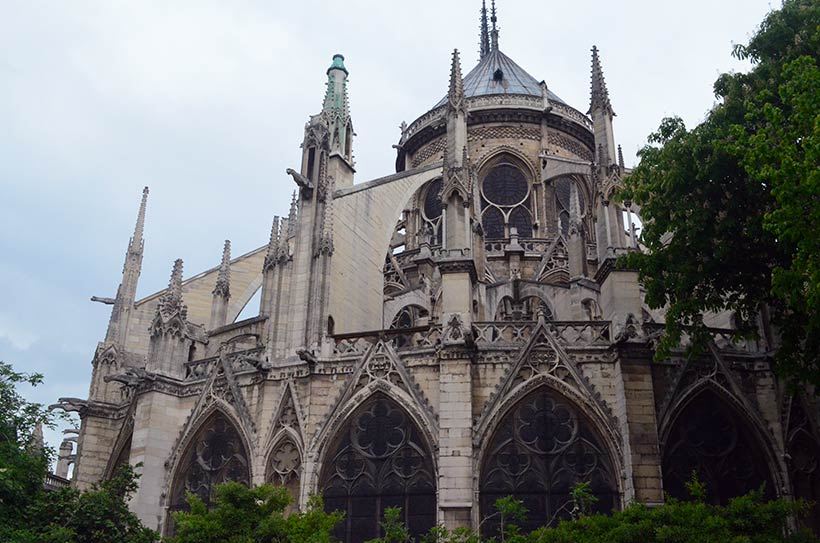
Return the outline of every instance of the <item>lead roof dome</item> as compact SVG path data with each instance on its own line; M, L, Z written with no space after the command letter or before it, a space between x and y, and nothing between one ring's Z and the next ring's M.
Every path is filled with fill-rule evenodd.
M524 95L542 97L540 82L528 73L500 50L494 49L482 58L479 62L463 79L464 92L465 98L487 95L501 95L505 94ZM551 91L547 90L549 101L565 104L565 102ZM447 103L447 95L435 105L433 110Z

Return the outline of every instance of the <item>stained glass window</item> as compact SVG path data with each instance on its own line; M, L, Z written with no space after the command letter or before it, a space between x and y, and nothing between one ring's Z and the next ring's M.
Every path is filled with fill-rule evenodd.
M337 527L335 536L345 543L359 543L378 537L380 533L379 521L383 518L384 509L388 507L400 507L411 534L417 538L436 524L436 485L431 452L422 439L420 432L403 408L382 394L377 394L356 410L341 430L336 442L331 448L320 479L320 487L327 511L342 510L346 517Z
M498 535L500 518L495 514L494 503L500 497L511 496L522 501L528 512L526 521L520 524L523 530L528 531L540 526L556 524L558 520L569 517L570 491L576 483L589 482L593 493L599 500L595 505L596 511L609 512L617 505L617 490L612 466L599 437L577 407L546 387L541 387L526 396L504 415L489 443L481 471L480 484L480 513L483 520L482 532L486 537Z
M675 419L664 447L663 462L663 487L672 497L685 499L690 496L684 485L690 478L693 471L706 486L707 498L711 503L726 504L730 498L742 495L758 488L765 482L765 496L774 497L774 485L761 450L746 423L713 392L706 390L693 399Z
M185 452L173 485L171 504L171 509L186 509L185 494L189 492L197 494L208 507L215 496L215 487L222 482L233 481L248 485L250 481L250 472L247 452L236 428L223 414L217 412L212 415L198 431Z
M515 227L522 238L529 238L533 237L532 217L530 207L530 183L520 168L509 162L498 162L489 169L481 182L482 225L486 239L496 239L510 236L510 228Z

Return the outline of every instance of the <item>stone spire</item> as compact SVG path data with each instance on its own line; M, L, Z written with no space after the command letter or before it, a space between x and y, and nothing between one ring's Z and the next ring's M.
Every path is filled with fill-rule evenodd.
M486 0L482 0L480 24L480 59L482 59L490 53L490 45L488 25L488 20L486 4Z
M279 216L274 216L271 231L269 242L263 266L263 271L266 271L272 268L276 265L276 261L279 250L281 231L281 221Z
M296 234L296 229L298 217L298 194L296 190L294 190L292 195L292 199L288 217L287 222L287 234L286 239L292 239Z
M144 243L143 236L144 231L145 215L149 190L147 186L143 190L142 197L134 232L129 244L129 252L142 252Z
M454 49L452 57L448 95L448 111L465 111L465 99L462 73L458 49Z
M615 115L610 100L599 57L597 46L592 46L592 53L590 109L589 113L593 121L593 131L598 152L598 166L607 170L617 164L616 151L613 128L613 119ZM598 173L603 176L608 174L602 171Z
M144 227L149 189L146 185L143 191L133 235L130 238L123 266L122 279L115 298L106 338L106 342L122 344L127 332L129 318L134 306L138 281L140 275L144 249ZM96 297L91 300L98 300Z
M620 144L617 146L618 164L622 175L625 170L625 165L622 147Z
M327 124L330 137L330 152L344 157L347 161L352 163L352 140L353 134L348 97L347 82L349 73L344 64L344 56L340 54L335 54L331 65L327 71L328 81L323 106L322 116Z
M601 110L613 116L615 115L612 108L598 53L597 46L592 46L591 97L590 113L594 113L596 109Z
M214 296L218 296L226 298L230 298L230 273L231 247L230 240L225 240L221 262L215 287L212 293Z
M178 259L174 263L168 287L165 293L160 297L158 307L158 312L161 317L166 320L179 313L183 319L187 317L187 308L183 302L182 295L182 291L183 263L182 259Z
M491 7L491 29L490 33L491 39L491 50L495 51L499 51L499 42L498 38L499 34L499 30L497 26L497 16L496 11L495 0L492 0Z
M212 291L213 295L210 323L210 329L214 329L224 325L227 321L227 316L228 304L230 297L230 241L226 239L223 251L222 258L214 290Z

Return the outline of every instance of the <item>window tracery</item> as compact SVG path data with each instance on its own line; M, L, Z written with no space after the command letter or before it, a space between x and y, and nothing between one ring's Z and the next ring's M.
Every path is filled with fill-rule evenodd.
M440 196L442 185L442 179L435 179L428 184L423 197L422 206L422 217L424 221L423 230L421 236L422 241L426 242L432 245L440 244L442 232L441 229L442 204Z
M525 175L519 167L508 161L499 161L488 170L481 183L482 225L486 239L501 238L509 236L510 228L516 228L520 237L525 238L531 238L533 234L531 206L531 188L530 183Z
M568 516L569 491L579 482L590 482L592 491L599 499L596 505L597 511L608 512L617 505L617 489L611 463L599 437L577 407L544 386L527 395L503 416L486 450L480 480L480 513L483 524L482 532L486 536L498 535L499 519L493 516L495 499L507 496L522 500L528 511L527 520L520 526L525 530L531 530L539 526L554 524L560 519Z
M795 499L803 499L814 503L813 514L808 514L804 522L807 528L813 530L815 534L820 534L820 439L808 416L802 402L797 398L793 398L790 411L786 445L788 469Z
M360 543L379 536L380 531L379 522L386 507L400 507L411 534L417 537L430 529L436 523L436 485L431 452L424 442L419 430L402 408L382 394L376 394L356 410L341 430L336 443L331 447L320 481L326 511L340 510L345 512L345 518L337 527L335 536L346 543Z
M289 511L295 510L299 503L299 490L302 462L300 450L291 437L286 437L275 446L269 457L266 481L286 488L291 497L291 502L288 508Z
M765 481L765 496L774 497L774 485L764 457L759 445L745 422L711 390L705 390L690 402L676 418L665 442L662 467L664 490L676 498L688 498L689 494L685 487L693 471L697 473L699 480L706 484L707 498L711 503L726 504L732 498L756 489Z
M250 484L250 472L247 452L240 436L233 424L222 413L216 412L208 419L197 432L194 438L188 446L176 474L170 503L172 510L187 509L185 498L187 491L196 494L208 507L213 499L216 485L229 481L235 481L245 485Z

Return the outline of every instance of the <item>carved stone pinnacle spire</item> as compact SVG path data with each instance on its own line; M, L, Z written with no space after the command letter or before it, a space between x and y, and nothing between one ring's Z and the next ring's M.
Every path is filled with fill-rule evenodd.
M149 189L147 186L143 188L142 197L134 232L129 245L129 252L138 252L142 250L144 241L143 238L146 208L147 204L147 200L149 193Z
M487 11L486 4L486 0L482 0L480 23L480 59L483 59L490 51L490 46Z
M167 291L160 298L158 308L160 315L165 319L170 318L174 313L179 312L184 319L187 315L187 308L183 302L182 297L182 291L183 263L182 259L177 259L174 263Z
M221 262L215 287L213 291L213 296L220 296L226 298L230 298L230 250L230 240L225 240Z
M618 156L618 161L619 167L622 173L625 169L625 165L622 148L620 144L619 144L617 148Z
M450 80L448 94L448 101L449 109L455 111L463 110L465 105L464 98L464 91L462 74L458 49L454 49L452 56L452 60L450 76Z
M276 260L279 250L281 231L281 224L279 216L274 216L271 231L269 242L263 268L265 271L276 265Z
M499 46L498 41L499 30L497 26L497 16L496 11L495 0L492 0L491 7L491 22L492 26L491 33L491 44L492 50L496 51L499 50Z
M289 239L296 235L296 223L298 219L298 200L297 191L293 190L292 199L288 217L287 232L287 238Z
M591 96L590 113L594 112L596 109L600 109L612 115L614 115L609 96L598 53L597 46L592 46L592 53L591 84Z

